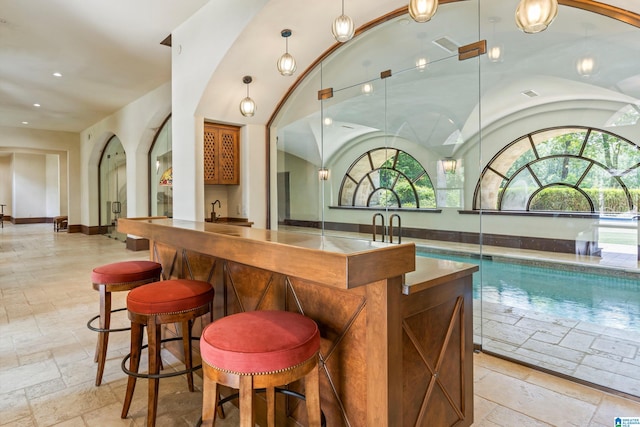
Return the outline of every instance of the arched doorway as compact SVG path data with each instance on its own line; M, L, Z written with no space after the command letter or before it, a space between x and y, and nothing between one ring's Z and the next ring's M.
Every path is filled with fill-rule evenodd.
M121 142L117 136L112 136L107 143L101 157L99 164L99 213L100 233L110 237L122 241L126 241L126 234L117 232L117 219L127 216L126 182L126 155Z

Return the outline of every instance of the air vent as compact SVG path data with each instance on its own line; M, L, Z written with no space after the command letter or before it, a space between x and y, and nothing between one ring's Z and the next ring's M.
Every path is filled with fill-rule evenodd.
M460 46L460 45L455 42L449 38L445 36L435 40L432 42L435 44L446 51L450 53L455 53L456 55Z
M527 90L522 92L520 92L524 95L531 98L539 96L539 94L533 90Z

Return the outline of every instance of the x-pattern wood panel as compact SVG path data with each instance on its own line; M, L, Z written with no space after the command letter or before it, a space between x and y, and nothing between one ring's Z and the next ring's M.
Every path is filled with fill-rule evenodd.
M406 408L419 408L418 412L404 411L404 425L409 426L429 425L428 419L448 420L446 425L453 425L464 418L465 409L463 403L464 385L460 351L461 341L464 337L463 315L462 311L464 299L459 297L454 301L449 301L413 315L403 321L404 341L403 361L408 373L405 379L405 390L412 390L406 395L407 401ZM416 400L421 400L420 405L415 405Z

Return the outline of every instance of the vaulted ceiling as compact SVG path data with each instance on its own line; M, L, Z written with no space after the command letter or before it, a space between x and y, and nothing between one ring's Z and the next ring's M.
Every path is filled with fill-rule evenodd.
M107 2L100 0L0 0L0 126L79 132L171 79L171 49L160 44L170 33L205 4L208 0L114 0ZM275 68L275 61L283 46L279 33L281 24L263 18L249 25L259 27L257 33L276 35L259 40L243 38L232 49L247 52L254 50L277 52L268 66ZM316 57L304 57L304 46L315 40L327 40L328 24L318 23L294 33L292 45L298 52L300 71L309 66ZM279 5L278 22L287 22L294 27L298 16L312 6L327 9L323 15L337 15L339 3L329 5L324 2L296 2L294 7L285 7L290 1L270 0ZM351 4L355 9L350 12L359 26L371 19L371 7L366 1L352 0ZM627 0L610 0L605 2L640 14L640 3ZM512 22L512 8L507 8L503 24L498 24L515 37L520 35ZM261 83L265 88L282 86L282 77L273 73L261 77ZM445 29L437 30L435 19L427 32L445 33ZM639 40L625 40L625 49L630 44L639 48ZM384 1L399 8L403 1ZM510 55L532 53L513 51ZM54 72L62 73L62 77L53 77ZM528 62L535 63L535 53ZM229 0L209 0L222 3Z

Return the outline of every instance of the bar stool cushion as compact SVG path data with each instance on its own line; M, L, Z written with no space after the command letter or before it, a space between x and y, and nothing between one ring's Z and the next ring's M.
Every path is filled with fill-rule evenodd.
M127 297L127 307L129 311L141 314L151 315L156 314L175 313L196 308L210 303L213 299L214 295L214 290L209 282L183 279L172 279L153 283L138 287L130 291Z
M308 360L320 349L320 334L316 323L311 319L298 313L283 311L254 311L234 314L222 318L207 326L201 337L201 354L204 361L216 369L242 375L258 375L272 373L292 368Z
M159 276L162 270L162 266L158 263L150 261L143 261L127 261L108 264L94 268L91 274L91 279L93 283L101 284L120 283L126 283L139 281L148 279L151 276Z

